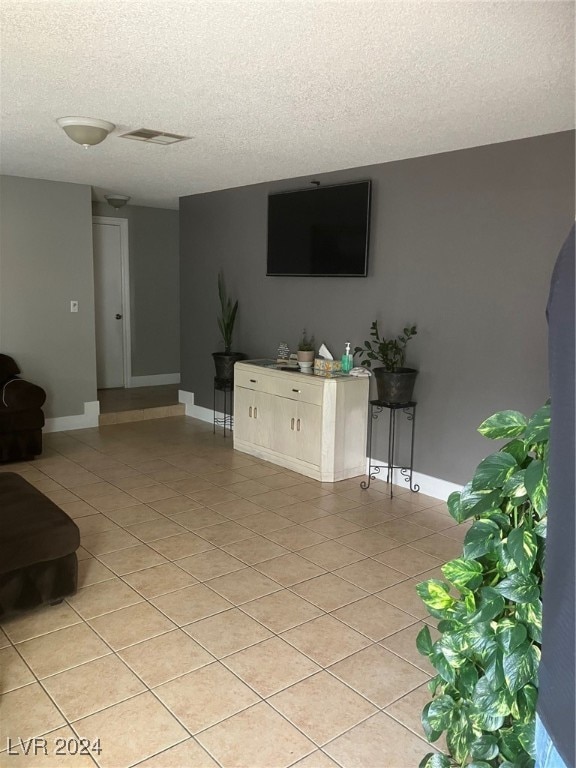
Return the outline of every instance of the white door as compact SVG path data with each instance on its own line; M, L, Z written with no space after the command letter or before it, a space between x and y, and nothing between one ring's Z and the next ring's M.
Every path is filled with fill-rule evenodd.
M125 316L124 297L125 293L123 255L123 237L127 223L126 220L114 220L110 224L95 219L93 223L93 242L95 293L95 321L96 341L97 387L102 389L124 387L127 383L125 379Z

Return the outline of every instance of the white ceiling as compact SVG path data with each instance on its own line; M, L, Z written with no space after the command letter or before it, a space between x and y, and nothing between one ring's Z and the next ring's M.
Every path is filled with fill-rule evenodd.
M1 173L90 184L98 198L111 191L130 195L134 204L177 208L179 196L265 181L401 159L565 130L574 127L574 2L458 0L452 2L356 0L1 0ZM70 141L54 121L69 114L96 117L116 123L116 131L98 146L87 151ZM142 127L189 135L193 139L170 147L121 140L117 134Z

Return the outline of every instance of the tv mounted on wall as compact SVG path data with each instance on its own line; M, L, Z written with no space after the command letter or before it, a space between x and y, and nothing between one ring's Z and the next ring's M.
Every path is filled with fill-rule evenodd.
M327 186L316 186L301 190L272 194L268 198L268 231L267 276L322 276L365 277L367 273L371 182L366 181Z

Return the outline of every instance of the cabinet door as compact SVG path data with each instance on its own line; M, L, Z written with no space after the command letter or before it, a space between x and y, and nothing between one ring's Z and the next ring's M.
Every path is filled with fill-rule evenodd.
M274 396L241 387L236 387L235 393L234 416L234 428L236 439L264 447L270 447L273 432L274 416Z
M321 410L320 406L295 401L287 398L277 397L272 448L278 453L316 465L320 465L321 428L322 424Z

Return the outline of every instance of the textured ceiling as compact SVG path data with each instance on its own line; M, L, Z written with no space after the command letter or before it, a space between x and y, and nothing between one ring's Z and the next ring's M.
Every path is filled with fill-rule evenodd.
M131 195L134 204L176 208L178 196L270 180L401 159L565 130L574 127L574 3L551 0L423 2L376 0L1 0L1 113L0 156L2 173L90 184L99 198L110 191ZM118 129L98 147L86 150L68 140L54 119L70 115L98 117L115 123ZM118 138L119 133L144 127L192 136L191 140L171 146L147 145Z

